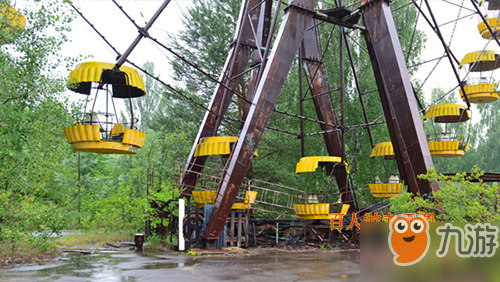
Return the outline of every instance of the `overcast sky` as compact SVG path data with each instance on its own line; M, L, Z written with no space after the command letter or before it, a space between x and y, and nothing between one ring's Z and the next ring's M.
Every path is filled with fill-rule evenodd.
M116 6L113 1L74 1L74 3L88 20L98 29L119 52L123 53L138 35L135 27ZM115 62L116 55L99 37L79 15L72 25L73 30L70 35L71 42L67 43L62 53L67 56L82 54L94 56L90 60L108 62ZM164 44L168 43L167 33L176 34L181 26L181 18L190 2L186 1L172 0L149 31L152 36ZM154 61L157 72L165 81L170 81L169 60L171 56L168 52L147 39L143 39L129 57L130 61L142 66L147 61ZM146 21L150 20L163 1L139 1L117 1L139 26L144 26Z
M441 29L445 41L449 43L453 33L451 49L459 61L467 53L482 50L488 42L480 36L477 27L480 19L475 15L466 17L455 23L445 24L456 19L472 14L473 8L470 2L453 0L452 4L434 0L430 2L438 24L444 24ZM137 35L136 29L111 0L75 0L74 3L88 19L120 52L124 52ZM72 24L73 29L69 36L70 40L61 51L64 56L85 55L93 56L89 61L115 62L116 55L79 16ZM182 0L172 0L165 10L150 30L150 34L162 42L168 44L167 33L176 34L181 27L181 20L191 2ZM140 65L147 61L154 61L156 68L156 72L164 81L173 82L170 78L171 72L169 65L170 54L147 39L143 39L130 56L130 60ZM161 0L146 1L142 0L120 0L119 2L138 25L143 26L152 16L161 4ZM447 91L458 85L448 61L444 58L425 85L424 90L428 97L432 88L440 87ZM444 50L437 36L429 27L424 18L420 17L418 23L418 28L426 33L427 42L420 58L424 61L443 56ZM421 66L417 76L422 82L434 67L435 61ZM492 40L488 46L488 50L499 50L498 45ZM18 1L17 5L21 6L27 1ZM396 1L392 7L398 7L400 3ZM458 7L464 2L464 8ZM466 73L462 69L461 76ZM459 95L457 91L452 95Z

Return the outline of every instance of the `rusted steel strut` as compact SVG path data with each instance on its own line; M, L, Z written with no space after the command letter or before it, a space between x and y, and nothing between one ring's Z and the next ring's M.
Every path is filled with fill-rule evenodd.
M256 0L245 0L242 4L244 8L240 14L240 20L236 37L236 41L233 45L225 63L224 70L219 80L233 89L236 89L241 77L233 79L234 76L244 71L252 55L253 49L246 46L255 45L255 41L250 23L250 19L255 19L254 27L257 23L262 5L258 5L260 1ZM211 111L206 113L188 159L188 163L195 164L187 168L186 173L183 179L183 184L180 188L182 192L181 197L189 197L191 192L196 185L198 173L202 170L203 166L206 161L207 156L195 157L194 155L196 147L200 139L205 137L216 136L219 127L233 96L232 92L218 84L215 90L209 107ZM246 16L251 9L251 17Z
M418 175L426 173L428 169L434 167L417 105L403 55L401 47L388 2L381 0L364 1L361 7L363 22L367 30L364 34L373 68L383 108L401 177L412 193L428 194L439 189L438 184L417 178Z
M258 83L254 97L238 141L226 165L224 176L216 196L213 211L203 237L208 240L208 248L213 247L213 243L218 238L225 223L241 184L251 162L252 157L258 145L279 95L309 23L313 14L296 7L297 6L312 10L315 4L315 0L293 0L285 13L282 23L269 59L262 73L262 78Z

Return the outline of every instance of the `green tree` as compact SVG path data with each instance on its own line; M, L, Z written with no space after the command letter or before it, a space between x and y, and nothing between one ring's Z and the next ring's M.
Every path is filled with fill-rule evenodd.
M241 0L217 0L213 1L203 0L194 0L192 4L187 10L186 16L182 22L184 27L176 37L171 37L172 41L171 47L188 60L210 74L214 77L218 77L222 71L223 65L229 51L231 40L233 39L235 27L238 21L239 9L241 5ZM213 81L178 58L174 58L171 63L174 73L173 78L184 85L189 92L194 92L203 97L206 101L211 98L215 84Z
M472 143L471 148L465 155L464 161L470 165L476 164L481 167L484 171L498 173L500 172L500 158L499 154L500 146L500 115L498 112L500 108L499 103L495 102L494 103L478 104L477 107L481 118L471 131ZM477 115L478 113L474 113L471 115Z
M0 240L10 240L13 251L19 239L29 237L34 245L45 246L42 242L48 237L44 235L56 232L62 228L66 221L62 214L62 207L69 188L57 182L57 173L69 173L70 169L62 165L62 161L70 152L63 131L71 117L68 111L69 103L62 95L64 90L65 80L60 74L73 60L61 57L58 52L63 43L67 41L66 35L69 30L68 24L72 21L73 15L58 1L30 2L26 9L20 10L26 19L26 27L15 32L15 37L7 30L0 27L0 38L12 37L11 43L0 46L0 145L2 149L0 153L0 197L3 203L0 213ZM43 231L41 236L31 236L31 230ZM0 10L8 4L6 0L0 0Z

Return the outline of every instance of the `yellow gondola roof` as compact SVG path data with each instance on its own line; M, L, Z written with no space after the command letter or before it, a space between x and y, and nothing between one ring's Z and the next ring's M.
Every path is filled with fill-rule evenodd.
M464 105L456 104L441 104L430 107L424 116L424 120L431 118L435 118L435 122L442 123L451 123L462 122L466 121L470 119L470 112L466 109Z
M78 93L89 95L90 93L92 82L98 83L101 82L101 76L104 70L112 70L115 64L111 63L95 62L87 62L78 64L69 76L68 87L69 89ZM125 66L121 66L120 69L125 75L117 78L124 82L118 83L110 83L113 87L113 97L122 98L133 98L143 96L145 95L145 89L143 80L135 69ZM113 77L115 82L117 77Z
M209 137L201 138L199 142L200 143L211 143L224 142L228 142L233 143L239 139L237 136L212 136L214 137Z
M496 69L500 67L500 56L497 51L486 50L481 54L481 51L477 51L466 54L460 63L460 67L469 63L471 67L470 71L473 72L486 71L490 71ZM477 59L477 63L475 63L476 61ZM482 55L479 57L480 54Z
M295 172L296 174L306 172L314 172L320 164L321 165L330 164L341 163L341 159L340 157L330 156L313 156L309 157L304 157L300 159L296 166L296 170Z
M216 155L229 155L231 151L231 144L235 142L240 139L236 136L215 136L213 137L209 137L201 138L195 149L195 157L203 156ZM253 156L259 156L256 151Z
M373 158L378 156L382 156L386 159L393 159L395 155L393 147L392 142L383 142L375 145L375 146L372 150L370 158Z
M239 138L236 136L217 136L211 137L201 138L195 149L195 157L213 155L229 155L231 150L230 144L236 142Z
M14 8L8 5L0 5L0 29L6 32L17 29L24 29L25 25L26 25L26 21L25 17ZM4 38L0 38L0 44L11 43L9 39Z

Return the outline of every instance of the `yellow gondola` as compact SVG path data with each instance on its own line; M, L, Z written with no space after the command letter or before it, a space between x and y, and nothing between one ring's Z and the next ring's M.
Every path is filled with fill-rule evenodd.
M204 190L202 191L192 191L192 196L193 194L194 201L200 204L214 204L217 192L215 191ZM243 202L236 202L232 205L231 209L248 209L255 201L257 197L258 192L254 191L246 191L245 196Z
M115 65L111 63L95 62L87 62L76 65L74 70L70 72L68 83L68 88L73 91L82 94L90 95L93 82L94 83L101 83L110 84L112 87L112 96L115 98L134 98L143 96L146 94L143 80L135 69L125 66L120 66L120 72L115 72L112 70Z
M460 67L467 65L469 65L471 72L475 72L490 71L500 68L500 56L497 51L485 50L483 51L477 51L466 54L462 60L461 59Z
M68 88L75 92L88 95L94 90L95 94L94 102L92 110L75 115L76 125L64 128L64 130L68 143L72 145L72 149L76 151L109 154L136 154L143 146L146 138L146 134L136 129L138 119L133 119L128 123L119 122L116 112L113 114L108 111L108 93L112 98L127 98L129 99L145 95L145 90L143 82L136 70L122 65L119 72L112 70L115 65L110 63L89 62L78 64L70 74L68 84ZM105 112L96 112L94 108L99 90L106 91L106 108ZM107 86L112 86L112 92L108 92ZM113 117L117 119L113 123Z
M25 17L14 8L6 4L0 4L0 45L11 43L13 42L13 38L8 36L9 33L13 31L24 29L25 25L26 25L26 21Z
M230 154L235 142L240 139L236 136L215 136L209 137L201 138L195 149L195 157L211 156L216 155L226 156ZM212 190L203 190L199 191L192 191L194 201L200 204L214 204L215 199L217 192ZM232 207L232 209L248 209L255 201L258 193L255 191L246 191L243 202L235 202ZM258 156L256 151L253 156Z
M315 192L309 194L307 201L307 204L294 204L295 213L301 218L309 220L328 220L332 219L337 220L342 220L343 217L347 212L350 206L349 204L343 204L341 207L341 196L337 202L332 204L328 203L320 203L320 202ZM301 158L297 164L295 173L298 174L308 172L315 172L318 167L326 167L326 175L349 174L349 171L347 163L342 161L340 157L332 156L311 156ZM341 212L332 212L340 207Z
M333 219L340 220L346 215L349 209L350 205L348 204L343 204L339 213L330 213L330 204L326 203L327 204L294 204L294 209L296 214L301 218L308 220L329 220Z
M465 92L466 92L470 102L473 103L488 103L496 101L498 99L499 95L497 88L498 83L494 79L490 78L486 78L482 77L484 78L469 79L464 87ZM465 102L465 97L464 97L462 89L460 89L460 95Z
M342 163L341 158L334 156L313 156L309 157L304 157L300 159L299 163L297 163L295 174L306 172L314 172L320 166L325 166L327 170L327 174L336 174L340 173L345 174L349 174L349 170L348 166L346 162Z
M431 155L435 157L456 157L463 156L468 149L470 143L464 140L464 136L458 136L458 126L456 127L455 132L448 131L448 124L465 122L471 119L469 110L465 109L465 106L456 104L442 104L430 107L424 117L424 121L428 119L434 119L434 123L443 123L445 126L444 131L440 132L435 132L434 135L428 135L428 144ZM440 126L434 126L434 129L441 128Z
M391 160L395 158L393 147L391 142L382 142L384 143L380 143L376 144L371 153L370 158L373 158L377 156L382 156L387 160Z
M453 104L449 103L450 104L442 104L433 106L429 108L424 116L424 121L430 118L434 118L434 122L439 123L451 123L464 122L470 120L470 111L465 109L465 106L457 104Z
M497 13L488 13L486 16L486 21L493 32L497 32L500 31L500 22L498 16L497 18ZM492 36L490 30L487 25L483 22L481 18L479 18L480 22L479 21L478 28L479 32L484 39L490 39Z
M238 140L238 136L217 136L211 137L201 138L195 149L195 157L203 156L216 155L229 155L231 151L231 146Z
M500 67L500 55L494 51L484 50L486 51L478 51L469 53L465 55L461 62L460 67L467 65L471 73L480 72L479 77L471 77L466 83L464 89L471 103L487 103L496 101L498 99L499 95L497 88L498 84L496 80L492 78L494 70ZM466 101L462 89L458 90L463 100Z
M210 137L201 138L195 149L195 157L203 156L218 155L229 155L231 151L233 145L239 138L236 136L216 136ZM256 151L253 156L259 156Z
M394 172L389 179L388 183L383 183L378 176L375 176L375 183L368 184L371 192L374 197L384 197L388 198L392 197L396 197L403 192L403 184L399 182L399 178ZM389 160L394 159L395 157L393 146L391 142L384 142L376 144L371 153L370 158L380 157L384 157L384 159Z

